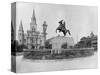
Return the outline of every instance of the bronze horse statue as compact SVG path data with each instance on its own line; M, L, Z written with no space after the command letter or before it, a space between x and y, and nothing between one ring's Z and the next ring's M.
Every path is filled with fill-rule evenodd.
M57 26L56 32L56 34L58 29L60 31L58 32L63 32L64 36L66 36L67 32L70 36L71 35L70 31L67 29L66 29L65 25L66 25L64 20L60 20L62 21L59 21L59 25L60 24L58 28Z

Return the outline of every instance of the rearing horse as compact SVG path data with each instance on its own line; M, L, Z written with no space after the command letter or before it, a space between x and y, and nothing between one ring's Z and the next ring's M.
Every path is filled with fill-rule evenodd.
M60 31L58 32L63 32L64 36L66 36L67 32L70 36L71 35L70 31L66 29L65 24L66 23L62 20L58 22L60 23L58 24L60 24L58 28L57 26L56 32L56 34L58 29Z

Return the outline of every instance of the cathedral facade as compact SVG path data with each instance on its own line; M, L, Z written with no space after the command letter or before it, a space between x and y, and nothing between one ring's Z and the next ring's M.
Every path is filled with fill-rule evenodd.
M47 25L45 20L43 26L43 30L41 34L38 30L37 32L37 25L36 21L35 12L33 8L33 13L31 19L30 25L30 29L26 31L28 32L26 33L24 33L24 31L22 22L21 20L18 32L18 43L21 45L25 45L29 48L27 49L40 48L40 46L45 46L46 36L46 29Z

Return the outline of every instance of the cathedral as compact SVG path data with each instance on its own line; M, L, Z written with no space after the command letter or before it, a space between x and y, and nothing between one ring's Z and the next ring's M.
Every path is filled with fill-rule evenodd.
M40 47L44 48L45 46L45 42L47 41L52 45L52 49L61 49L61 46L65 43L67 43L66 47L67 45L67 48L70 48L70 46L74 46L74 41L72 37L68 37L60 36L53 37L47 40L46 38L47 32L46 34L47 26L46 22L45 20L42 26L43 26L43 31L41 33L37 30L37 26L35 14L35 10L33 8L33 13L31 19L30 25L30 29L29 30L28 29L26 33L24 32L23 25L22 21L20 21L20 23L18 33L18 44L20 45L24 45L28 47L28 49L39 49Z
M18 41L19 45L25 45L29 48L27 49L34 49L35 48L36 49L42 47L40 46L44 47L45 45L46 37L46 33L47 25L45 20L43 24L43 30L41 34L37 29L37 25L36 21L35 12L33 8L33 13L31 19L30 25L30 29L26 31L28 32L24 33L24 31L22 21L20 21L20 24L18 32Z

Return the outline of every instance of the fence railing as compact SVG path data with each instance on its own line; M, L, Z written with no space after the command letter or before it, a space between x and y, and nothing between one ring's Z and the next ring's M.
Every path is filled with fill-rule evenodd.
M78 48L66 49L25 49L23 50L27 52L28 51L56 51L56 50L60 51L64 51L77 50L94 50L93 46L92 48Z

